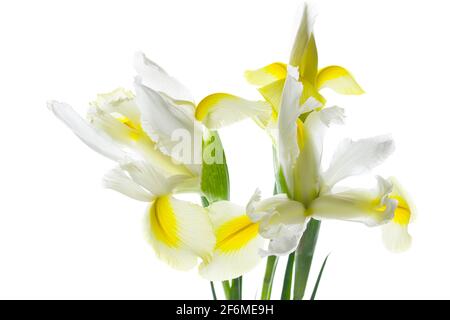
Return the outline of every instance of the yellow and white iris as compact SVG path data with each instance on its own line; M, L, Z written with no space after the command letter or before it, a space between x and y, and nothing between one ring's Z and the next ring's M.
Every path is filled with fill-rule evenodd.
M145 228L149 241L159 258L175 268L181 270L187 270L197 266L199 257L205 261L210 261L211 253L215 243L215 239L207 210L193 203L176 199L173 195L180 184L190 177L181 175L167 176L147 162L129 161L124 161L119 166L105 175L104 184L107 188L113 189L135 199L149 203L146 215Z
M104 185L136 200L148 203L145 226L147 237L159 258L178 270L187 270L197 266L200 259L200 272L203 277L212 280L226 280L240 276L254 267L262 259L258 254L258 248L262 247L263 238L258 234L258 226L248 218L246 210L227 201L222 201L205 208L189 202L176 199L173 195L183 192L200 192L200 183L202 156L202 125L194 118L195 104L186 88L157 65L148 59L139 52L135 58L135 67L138 73L135 82L135 94L120 88L106 94L100 94L95 101L91 103L86 120L82 119L69 105L53 101L48 103L49 109L61 120L83 141L94 150L118 163L118 166L104 176ZM177 138L187 138L181 145Z
M276 123L279 112L282 92L288 72L286 63L276 62L255 70L245 71L245 77L249 83L256 86L265 101L251 101L235 96L224 93L216 93L207 97L200 102L196 110L196 118L204 123L206 127L216 129L246 118L252 118L259 125L264 128L269 128ZM300 103L306 107L305 112L323 107L327 101L320 93L322 89L329 88L340 94L358 95L364 93L349 71L339 66L329 66L318 70L318 55L313 30L314 18L309 7L305 4L302 18L291 53L289 64L299 68L299 74L297 78L303 85L303 89Z
M280 173L284 180L290 200L283 208L275 211L268 210L262 216L266 222L261 235L271 241L265 254L283 255L292 252L297 246L308 219L333 219L360 222L373 227L391 222L384 228L384 240L389 248L405 247L399 242L409 243L406 226L409 221L410 207L404 197L399 193L393 192L393 184L387 180L377 176L377 187L373 189L347 189L343 191L336 190L339 183L349 177L365 173L381 163L393 152L394 147L392 139L388 135L354 141L345 139L337 148L328 168L322 172L321 165L324 132L331 123L343 123L343 110L335 107L312 111L303 123L299 118L303 107L300 103L303 88L301 83L297 81L297 69L289 66L280 105L280 111L277 123L278 127L277 146ZM249 216L254 221L260 221L259 217L249 210ZM252 207L259 207L256 203ZM271 199L264 200L270 203Z

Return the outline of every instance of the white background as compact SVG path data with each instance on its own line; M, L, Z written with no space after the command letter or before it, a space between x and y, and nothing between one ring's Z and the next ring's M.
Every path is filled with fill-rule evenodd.
M119 86L131 88L133 78L132 57L135 50L141 50L188 86L198 100L212 92L223 91L257 99L257 92L243 81L242 71L277 61L287 61L299 16L300 1L251 0L241 1L148 0L106 1L16 1L0 1L0 83L2 115L0 125L1 153L0 166L0 298L99 298L210 299L209 283L201 279L195 272L183 273L171 269L156 259L142 232L145 206L101 187L101 176L114 164L87 148L46 109L46 101L52 99L70 102L81 114L97 93L109 91ZM346 107L347 127L331 131L326 147L328 153L343 136L362 137L392 132L397 144L396 153L376 172L387 176L395 175L408 189L418 208L418 216L411 229L414 239L412 250L400 255L388 253L381 243L380 230L349 223L324 222L312 271L315 276L325 255L332 252L317 297L321 299L412 298L450 298L449 213L449 123L450 107L448 100L450 5L449 1L377 0L331 0L316 2L318 14L315 29L321 67L336 63L350 69L368 94L359 97L341 96L326 91L330 103ZM248 121L226 129L221 133L228 156L232 185L232 200L244 205L255 188L260 187L265 195L271 195L273 183L271 145L264 132ZM245 297L251 299L261 287L262 266L244 278ZM280 272L273 297L279 298Z

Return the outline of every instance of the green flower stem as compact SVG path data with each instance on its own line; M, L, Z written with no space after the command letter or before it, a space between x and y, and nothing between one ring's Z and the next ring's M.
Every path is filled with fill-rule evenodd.
M289 255L288 261L286 267L283 284L281 298L281 300L290 300L291 296L292 289L292 285L293 271L295 259L295 252L294 252Z
M231 288L229 282L230 281L223 281L222 284L226 300L228 300L232 299L231 294Z
M302 237L299 245L297 248L295 255L295 271L294 294L294 299L299 300L303 299L307 283L311 265L317 241L320 229L320 221L313 219L311 219Z
M266 272L264 273L264 277L262 289L261 294L261 300L270 300L270 296L272 295L272 289L273 281L275 277L275 271L277 270L278 260L278 256L268 256L266 264ZM276 181L273 189L273 193L274 195L279 193L278 190L281 189L279 180L280 179L277 173L275 176ZM278 166L276 165L276 151L274 148L273 152L274 158L274 167Z
M278 261L278 257L276 256L269 256L268 258L267 256L267 261L264 279L263 282L261 297L261 300L270 300L271 296L272 287L276 269Z
M217 300L217 297L215 289L214 284L211 280L210 283L210 284L212 295L214 300Z
M231 295L231 300L242 300L242 276L232 280Z

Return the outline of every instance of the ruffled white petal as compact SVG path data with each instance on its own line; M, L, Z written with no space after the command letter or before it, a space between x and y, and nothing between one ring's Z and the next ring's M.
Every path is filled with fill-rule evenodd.
M125 152L118 147L110 138L91 126L83 119L67 104L54 101L50 101L48 104L48 108L62 121L86 144L91 148L101 154L115 161L118 161L122 159L126 156Z
M275 255L285 255L290 253L295 250L306 226L309 220L305 215L305 207L299 202L291 200L284 194L281 194L259 201L259 193L255 193L247 206L247 213L251 220L259 223L259 231L262 237L270 240L269 244L267 249L260 249L260 256Z
M210 129L217 129L237 122L247 118L251 118L258 124L263 127L266 127L272 115L272 107L268 102L262 101L251 101L233 95L222 93L217 93L205 97L197 106L195 115L197 120L202 121L205 126Z
M121 115L134 124L140 124L140 113L134 99L134 94L130 91L126 90L122 88L118 88L110 92L97 95L96 101L91 102L91 106L95 106L105 112L110 113L116 113Z
M258 224L252 222L246 215L245 208L238 206L227 201L221 201L212 204L208 209L216 236L216 244L211 261L204 261L200 266L199 271L202 277L212 281L220 281L232 279L240 276L253 269L261 260L258 250L263 246L263 240L258 233Z
M380 164L394 152L394 142L390 136L378 136L374 137L355 141L348 139L342 141L337 148L332 159L329 167L323 174L323 181L328 188L332 188L335 184L344 179L351 176L362 174L372 169Z
M136 71L141 78L144 85L158 92L161 92L176 100L193 102L194 101L191 94L188 89L177 80L169 75L168 75L166 71L145 56L142 52L135 53L134 66Z
M308 208L308 214L317 219L329 219L360 222L369 226L375 226L384 224L393 218L395 210L397 206L397 200L389 198L389 194L392 190L392 183L378 176L378 187L372 190L364 189L351 189L347 191L331 194L323 195L314 200Z
M142 158L156 164L165 170L173 174L192 174L185 166L174 163L171 157L163 153L155 147L155 143L150 138L143 130L141 124L141 115L139 109L136 104L134 95L130 92L120 88L109 93L99 94L94 102L91 103L91 107L88 113L87 118L90 124L110 137L125 150L138 158Z
M106 188L112 189L121 193L131 198L139 201L148 202L152 202L155 196L150 192L137 183L120 168L114 168L105 175L103 179L103 183Z
M200 174L202 130L200 125L194 118L193 109L192 105L186 104L179 104L175 101L143 85L137 78L135 84L136 90L136 98L138 106L141 112L141 120L142 128L152 140L156 142L158 149L178 162L186 165L194 174Z
M295 251L299 243L307 224L308 220L305 220L305 224L287 225L279 225L277 229L273 231L273 235L267 249L263 249L258 252L262 257L271 256L269 255L282 256L287 255Z
M200 206L168 196L164 196L156 199L150 207L146 216L145 230L149 240L158 257L174 268L181 270L188 270L196 266L199 258L205 261L209 261L215 242L214 232L206 210Z

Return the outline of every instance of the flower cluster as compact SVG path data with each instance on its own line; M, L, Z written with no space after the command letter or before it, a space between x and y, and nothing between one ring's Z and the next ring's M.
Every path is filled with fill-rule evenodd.
M394 143L390 136L380 136L357 140L344 139L337 147L327 168L323 169L322 160L323 139L328 126L344 124L344 109L334 106L328 106L322 90L326 88L345 95L358 95L364 92L349 72L339 65L318 69L318 55L313 30L314 20L309 8L305 5L302 19L288 63L276 62L256 70L246 71L245 76L249 83L256 86L262 97L261 101L251 101L234 95L222 93L211 94L196 104L187 88L140 52L136 55L134 92L122 89L99 95L91 104L85 120L67 104L51 101L48 106L83 142L96 151L114 161L117 165L104 176L104 185L136 200L148 203L146 226L148 239L158 257L174 268L184 271L198 266L200 275L211 281L223 281L239 277L254 268L264 257L288 255L296 251L310 222L331 219L359 222L369 226L382 226L382 237L385 244L392 251L402 251L410 247L411 239L407 229L412 215L412 205L396 180L373 176L374 187L370 189L345 186L346 178L366 173L383 162L394 151ZM207 169L214 165L226 167L222 148L216 130L249 117L267 133L273 143L278 194L262 200L258 190L244 208L227 200L227 195L215 197L205 189L206 180L218 185L228 183L228 176L224 180ZM197 193L204 198L205 207L176 198L179 193Z

